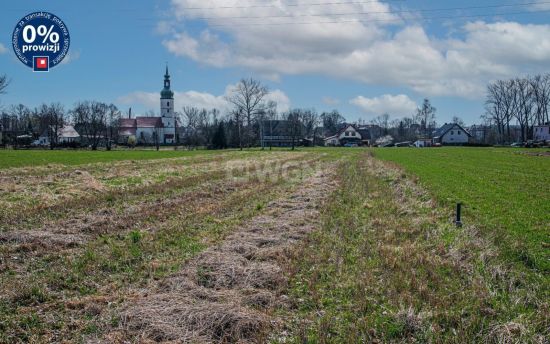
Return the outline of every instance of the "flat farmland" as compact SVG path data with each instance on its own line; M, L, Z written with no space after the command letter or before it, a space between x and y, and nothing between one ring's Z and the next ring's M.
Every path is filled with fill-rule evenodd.
M30 152L0 151L0 175L0 343L83 342L121 343L134 342L270 342L274 343L333 342L545 342L549 329L548 281L544 263L545 248L535 243L545 238L544 216L532 219L533 210L546 210L544 203L528 202L529 212L517 211L516 216L529 233L522 242L513 221L496 222L464 193L459 197L466 205L465 226L457 229L451 221L456 184L448 183L438 189L435 177L412 169L407 159L421 158L440 169L434 175L446 175L442 166L475 155L496 156L494 150L441 149L433 157L423 150L311 149L295 150L196 151ZM543 198L542 182L512 178L491 171L486 156L474 161L488 178L512 183L520 200L527 200L532 192ZM547 156L511 155L504 149L500 158L513 174L526 165L548 185ZM466 177L475 171L458 164ZM480 190L481 197L497 199ZM525 254L514 254L519 247Z
M0 150L0 169L16 167L49 165L53 165L57 164L70 166L91 163L108 162L124 160L143 160L184 157L195 155L205 155L214 151L178 151L165 149L158 151L152 150L135 150L101 151L65 150L55 150L51 151L45 150Z
M487 148L460 148L406 150L402 149L376 149L375 156L398 164L418 177L421 183L430 189L441 205L451 208L460 201L464 206L464 221L476 223L494 237L496 241L509 245L510 252L516 260L520 261L528 267L550 273L550 152L546 150L497 149Z

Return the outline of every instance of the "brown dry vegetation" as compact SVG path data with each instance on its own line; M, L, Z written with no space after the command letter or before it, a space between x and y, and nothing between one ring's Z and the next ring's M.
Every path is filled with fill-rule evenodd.
M243 221L261 211L267 201L291 187L299 178L285 180L278 176L263 176L277 166L289 172L311 173L308 169L318 156L306 158L304 154L276 153L261 157L248 155L220 156L216 162L205 162L203 158L183 163L177 159L161 160L159 165L174 165L168 168L155 168L148 161L138 168L134 166L130 174L135 177L137 168L147 181L136 185L126 182L124 187L108 185L111 178L126 178L125 170L129 163L111 164L109 177L102 176L101 188L93 191L79 187L81 175L101 175L106 167L88 166L75 168L74 172L54 172L54 177L62 186L73 185L77 191L66 199L56 197L51 204L39 204L29 209L29 216L22 220L11 214L4 218L4 229L0 233L0 273L2 278L0 304L0 342L29 341L41 342L78 341L98 331L106 322L117 321L116 317L105 319L106 309L113 308L133 293L132 289L177 270L182 262L222 239ZM30 186L37 182L31 171L27 171L28 180L22 177L17 179L19 184ZM10 171L4 173L5 178L13 178L17 173ZM158 174L165 175L168 170L172 178L158 178ZM48 195L49 188L36 188ZM55 216L48 216L48 211L56 211ZM237 168L229 174L226 169ZM38 175L45 172L39 168Z
M137 340L160 342L235 342L264 341L268 332L275 324L268 311L277 305L286 304L286 296L280 294L282 287L286 286L286 277L281 267L286 261L294 244L302 239L319 224L317 207L333 186L331 170L324 172L320 171L303 183L293 192L267 204L264 212L245 223L219 245L208 249L194 258L178 273L145 290L124 305L120 311L122 318L119 327L114 329L107 337L106 342L121 342Z

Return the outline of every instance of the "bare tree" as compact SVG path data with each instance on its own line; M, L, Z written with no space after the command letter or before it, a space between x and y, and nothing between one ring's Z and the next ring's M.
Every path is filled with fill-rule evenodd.
M252 123L256 116L265 106L264 98L269 94L268 88L264 86L258 81L251 78L249 79L241 79L229 96L225 99L234 106L233 112L237 112L241 113L246 121L245 141L247 145L250 145L252 125ZM242 133L239 133L240 138L239 141L242 142ZM241 145L240 144L242 150L242 143Z
M459 117L457 116L453 116L452 121L455 124L457 124L463 127L465 126L465 122Z
M429 135L433 129L435 129L436 124L435 120L436 108L431 105L429 99L425 98L421 107L417 109L416 117L420 125L424 135Z
M5 94L6 92L6 90L9 85L10 81L7 77L6 75L0 75L0 94Z
M239 149L242 150L243 148L242 136L242 132L244 113L242 109L238 107L237 107L231 111L230 116L237 128L237 133Z
M345 122L345 118L336 110L334 110L330 112L323 112L320 117L321 120L323 125L324 130L329 132L331 133L335 133L339 128L341 124Z
M272 127L273 123L272 122L275 118L277 114L277 103L274 101L269 101L264 108L259 110L257 114L257 118L259 126L260 136L260 140L261 150L265 149L265 132L269 129L270 136L272 133ZM271 149L271 140L270 142L270 151ZM266 123L269 128L266 128Z
M517 92L515 93L517 97L517 110L514 114L520 127L521 131L521 139L524 143L527 140L530 124L533 117L533 107L534 109L533 92L529 80L524 78L518 78L514 80L514 87Z
M52 150L58 145L59 141L59 136L63 127L65 119L65 111L63 107L60 103L53 103L50 105L42 104L38 110L41 121L46 129L48 134L50 145L50 149Z
M372 124L377 125L381 128L383 129L383 135L388 135L389 127L389 122L390 118L389 114L386 113L379 116L378 116L371 121Z
M76 124L80 127L84 137L93 150L97 150L97 148L103 139L105 138L109 108L107 104L95 101L78 102L72 112L75 124Z
M292 109L287 113L288 129L289 135L291 136L292 146L292 150L294 150L298 140L303 134L303 121L304 111L299 109Z
M312 145L315 145L316 132L319 122L319 115L315 110L311 109L309 110L305 110L302 115L302 119L304 131L304 137L312 139Z
M111 146L117 135L118 130L121 116L121 112L118 109L114 104L110 104L108 107L107 124L106 122L107 128L107 139L106 146L107 150L111 150Z
M529 79L532 90L533 100L535 104L535 117L537 125L541 125L545 123L550 121L548 109L550 105L550 74L543 75L545 76L539 75L535 76Z
M183 139L184 143L191 147L197 146L199 143L199 130L201 119L201 109L194 107L184 107L182 110L183 123L185 128L185 136Z
M487 90L487 98L485 104L486 112L484 117L489 121L495 124L497 128L498 136L498 140L501 144L504 136L505 118L507 118L507 105L509 102L505 99L506 95L503 86L502 82L496 82L488 85Z

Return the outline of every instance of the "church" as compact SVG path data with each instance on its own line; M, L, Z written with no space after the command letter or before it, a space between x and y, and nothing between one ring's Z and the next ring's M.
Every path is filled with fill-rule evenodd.
M135 137L136 143L145 145L162 144L173 144L177 143L176 129L177 125L177 119L174 110L174 94L171 90L170 77L167 66L164 78L164 87L160 93L160 109L161 117L138 117L132 118L131 109L127 118L121 118L119 128L119 143L125 144L129 142L130 137Z

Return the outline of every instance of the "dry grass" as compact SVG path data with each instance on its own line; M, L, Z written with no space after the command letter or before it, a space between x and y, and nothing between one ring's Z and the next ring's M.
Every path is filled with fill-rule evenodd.
M107 340L128 341L139 339L161 342L264 342L269 330L277 324L269 315L268 310L286 303L286 297L279 292L288 283L280 265L288 256L292 247L314 229L318 218L317 206L322 202L330 185L331 173L318 172L308 179L292 193L268 204L265 213L250 220L229 236L219 245L208 249L194 258L178 273L141 292L139 297L131 300L122 309L121 325L107 336Z
M288 171L302 171L308 165L303 162L314 162L319 155L312 156L305 160L303 154L278 153L257 158L260 163L244 170L240 169L228 174L222 161L202 175L162 180L153 185L144 185L141 190L148 190L143 195L121 190L106 192L116 196L111 200L105 200L105 193L97 193L94 198L70 201L77 206L73 209L61 209L62 216L46 220L44 224L19 223L12 229L0 233L0 272L2 280L0 302L0 342L41 342L80 341L84 336L99 333L101 327L119 319L112 311L120 303L132 297L136 290L179 269L182 263L210 245L218 243L245 220L265 210L267 201L299 182L300 178L285 179L264 177L270 170L262 170L265 164L285 165ZM274 301L270 294L250 290L242 302L267 306ZM254 278L266 267L261 265L256 268L238 272ZM243 162L248 159L234 159Z

